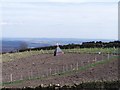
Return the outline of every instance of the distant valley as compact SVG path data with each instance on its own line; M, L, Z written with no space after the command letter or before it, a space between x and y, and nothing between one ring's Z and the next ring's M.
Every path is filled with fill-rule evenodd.
M32 48L43 47L56 45L56 43L59 43L61 45L65 45L74 43L75 44L81 44L82 42L97 41L101 41L106 42L113 41L115 40L110 40L96 39L80 39L66 38L4 38L3 37L2 42L0 46L2 47L0 50L0 52L9 52L13 51L13 52L21 49L28 48Z

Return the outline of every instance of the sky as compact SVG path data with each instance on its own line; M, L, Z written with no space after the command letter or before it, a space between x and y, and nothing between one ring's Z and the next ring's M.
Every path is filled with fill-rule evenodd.
M2 37L5 38L55 38L70 38L99 39L118 39L118 1L116 0L0 0L2 1L2 5L1 7L2 11L0 15L2 19L2 21L0 21L0 26L2 26Z

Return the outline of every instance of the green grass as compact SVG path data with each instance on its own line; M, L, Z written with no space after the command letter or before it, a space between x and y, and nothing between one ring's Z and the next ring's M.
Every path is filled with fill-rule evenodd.
M3 54L2 57L2 61L4 62L17 60L17 59L29 57L29 56L34 55L42 54L49 53L49 54L54 52L52 51L54 50L42 50L40 51L28 51L15 53L11 53Z
M82 53L99 53L97 52L106 53L118 53L118 48L76 48L74 49L66 49L62 50L65 52L69 52Z
M11 53L3 54L2 56L2 60L3 62L12 61L22 58L24 58L28 57L32 55L45 54L45 53L48 54L53 54L54 52L54 50L41 50L37 51L33 50L32 51L28 51L15 53ZM116 48L76 48L74 49L64 49L62 50L66 53L99 53L97 52L106 53L118 53L118 48L114 49Z

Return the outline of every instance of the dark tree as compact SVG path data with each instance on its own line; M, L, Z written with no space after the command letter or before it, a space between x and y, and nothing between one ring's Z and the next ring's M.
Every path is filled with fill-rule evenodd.
M21 42L19 49L20 50L24 50L28 48L28 44L25 42Z

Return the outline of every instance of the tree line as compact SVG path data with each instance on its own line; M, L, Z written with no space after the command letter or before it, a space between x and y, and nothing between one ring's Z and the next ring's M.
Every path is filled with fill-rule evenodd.
M68 49L81 48L120 48L120 41L106 42L98 41L94 42L96 41L93 41L89 42L84 42L81 44L74 44L74 43L66 45L59 45L61 49ZM25 48L18 51L20 52L34 50L51 50L56 48L56 46L48 46L46 47L45 47L31 48L33 49L29 48L26 48L25 50Z

